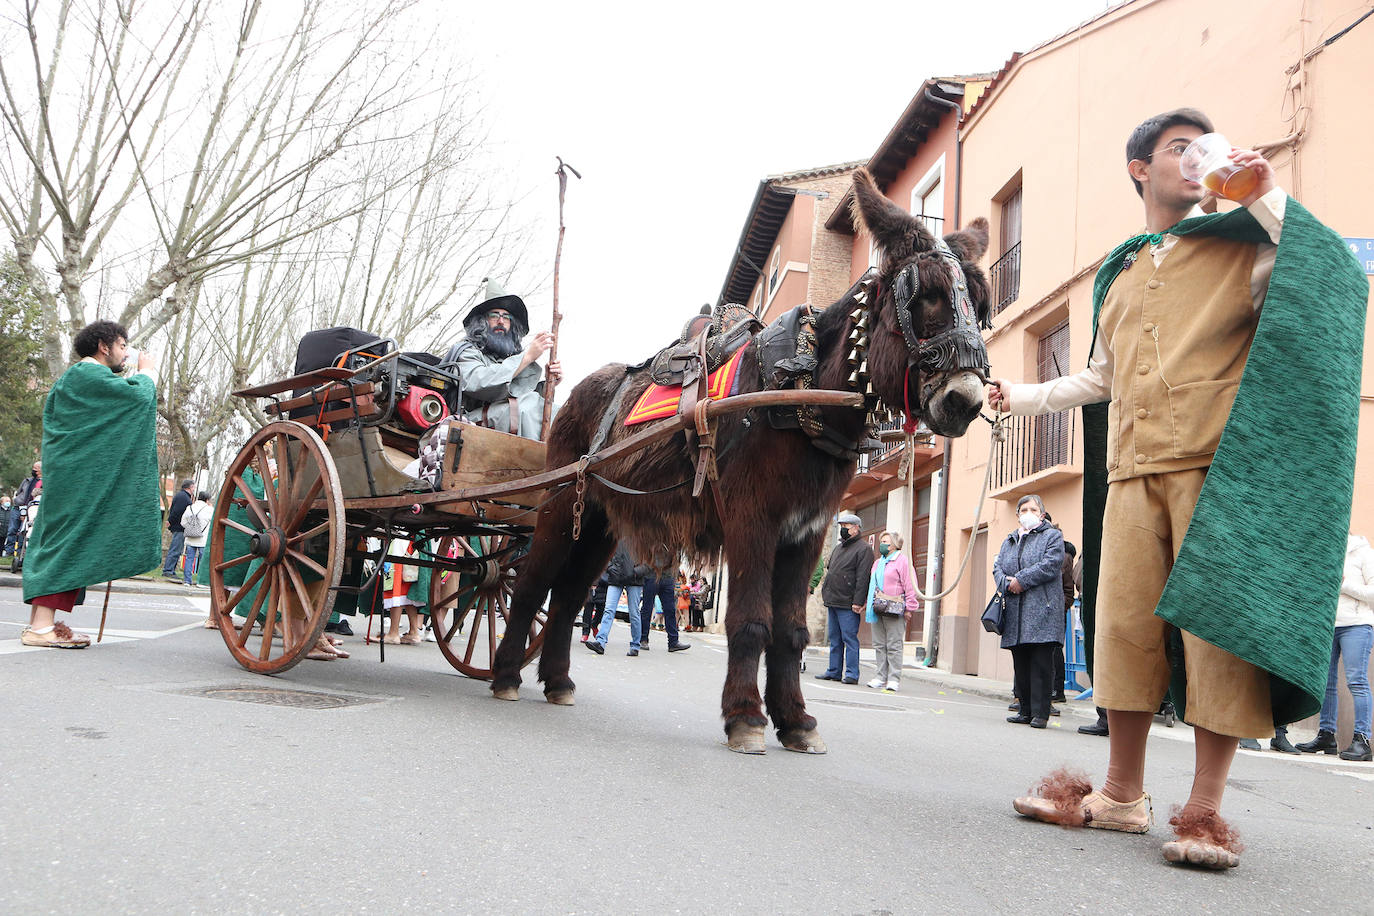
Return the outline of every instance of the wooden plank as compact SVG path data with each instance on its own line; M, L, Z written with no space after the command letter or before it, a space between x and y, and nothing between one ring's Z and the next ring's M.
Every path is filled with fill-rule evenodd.
M278 381L266 383L232 392L232 396L248 398L262 397L290 390L308 388L329 382L345 380L363 370L352 370L341 368L324 368Z
M350 387L343 385L336 385L327 389L318 390L309 394L269 404L264 409L270 414L282 414L300 407L317 405L336 400L346 400L351 396L359 397L373 392L374 386L370 381Z

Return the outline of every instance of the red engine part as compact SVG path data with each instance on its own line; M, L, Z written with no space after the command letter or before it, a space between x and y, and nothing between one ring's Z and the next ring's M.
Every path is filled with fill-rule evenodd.
M396 408L397 416L403 424L417 431L422 431L443 419L448 413L447 404L440 394L431 389L411 384L404 398L399 401Z

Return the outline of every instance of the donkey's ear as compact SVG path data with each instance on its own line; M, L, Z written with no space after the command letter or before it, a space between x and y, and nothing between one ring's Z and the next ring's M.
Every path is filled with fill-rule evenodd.
M860 168L853 175L853 185L855 194L852 210L852 218L857 229L870 235L884 253L886 264L897 263L908 259L918 252L934 248L934 238L924 226L921 220L915 218L885 197L866 168Z
M988 249L989 239L989 225L986 218L979 216L961 230L944 235L945 241L961 260L972 263L979 261Z

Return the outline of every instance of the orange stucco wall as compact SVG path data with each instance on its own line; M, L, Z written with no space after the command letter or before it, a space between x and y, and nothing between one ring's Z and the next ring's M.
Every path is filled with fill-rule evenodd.
M995 376L1034 381L1036 338L1067 313L1070 324L1071 372L1085 366L1090 342L1092 265L1115 244L1143 227L1143 210L1125 172L1124 142L1134 126L1150 115L1184 105L1199 106L1236 145L1250 146L1289 135L1293 125L1283 114L1292 110L1287 69L1362 12L1335 0L1140 0L1026 56L999 82L963 125L963 220L984 214L992 223L995 260L1000 192L1020 172L1023 189L1021 285L1019 299L995 318L988 349ZM1272 155L1280 184L1341 235L1374 238L1374 196L1365 177L1374 128L1368 115L1369 62L1374 59L1374 22L1358 27L1308 61L1305 102L1312 113L1296 155L1286 149ZM942 608L940 667L1002 678L1009 677L1008 655L974 625L982 607L971 602L989 584L964 581ZM988 426L978 423L954 445L946 552L948 568L955 569L969 537L989 451ZM1374 336L1374 325L1366 333L1358 458L1352 526L1357 533L1374 534ZM1037 488L1072 542L1080 539L1081 480L1069 472ZM1002 536L1013 526L1014 494L990 500L982 521L989 529L988 565ZM866 241L856 243L856 263L866 257ZM1081 467L1081 436L1074 449L1076 466ZM986 568L971 570L969 576L990 576ZM1310 25L1300 23L1305 6Z

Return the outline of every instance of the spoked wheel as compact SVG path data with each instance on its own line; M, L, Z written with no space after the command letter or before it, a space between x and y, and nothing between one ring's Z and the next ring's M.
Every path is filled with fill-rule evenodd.
M232 462L217 501L210 547L210 583L213 614L231 654L245 669L273 675L290 669L317 645L329 616L342 569L345 524L341 490L332 458L314 430L294 422L276 421L255 433ZM242 584L231 592L227 579Z
M498 534L442 538L438 552L439 557L467 557L477 561L481 570L475 574L435 571L431 581L430 597L433 631L442 653L458 671L470 677L491 680L494 658L509 619L514 582L525 559L529 538L523 535ZM528 646L521 665L526 665L540 653L547 615L541 610L530 626Z

